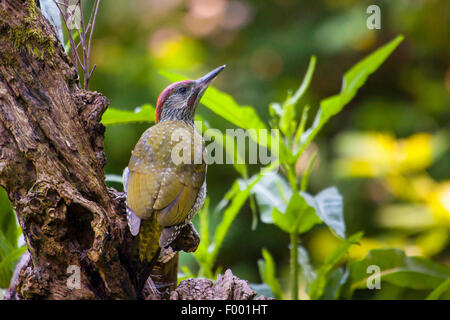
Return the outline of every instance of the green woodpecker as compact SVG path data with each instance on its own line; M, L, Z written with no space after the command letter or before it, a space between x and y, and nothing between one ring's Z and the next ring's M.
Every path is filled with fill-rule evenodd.
M191 223L191 218L202 208L206 194L206 173L207 167L203 157L204 141L194 127L194 115L201 98L207 88L212 81L226 66L221 66L197 80L182 81L172 84L165 88L158 98L155 114L155 120L156 124L145 131L132 152L128 167L124 169L123 179L126 198L128 223L131 233L135 236L139 234L139 256L141 260L152 261L158 253L158 261L167 262L175 253L170 245L177 237L183 227Z

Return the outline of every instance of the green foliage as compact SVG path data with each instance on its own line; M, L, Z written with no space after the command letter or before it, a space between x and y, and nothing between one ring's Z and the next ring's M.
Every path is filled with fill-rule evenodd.
M314 210L313 210L318 217L320 221L324 222L329 228L329 229L339 237L345 239L345 223L343 213L343 199L336 187L331 187L323 190L315 196L313 196L305 192L300 192L306 201Z
M104 113L102 117L102 123L106 126L118 124L136 123L143 122L155 122L155 110L153 106L149 104L146 104L142 106L135 109L134 111L122 110L109 107Z
M199 213L200 220L199 229L201 241L194 255L200 266L199 276L204 276L210 278L214 278L215 274L213 271L219 251L232 224L240 210L247 200L250 194L250 189L259 181L259 177L257 179L243 188L244 189L239 189L239 184L234 184L231 190L227 193L226 197L230 203L228 207L224 210L221 221L218 225L214 233L215 234L213 242L210 241L209 200L205 201L205 204L203 208Z
M305 282L306 286L312 283L316 278L317 277L316 272L311 262L309 254L307 250L303 246L299 245L297 247L297 261L300 268L301 274L301 280Z
M291 198L286 209L286 213L282 213L275 207L272 213L273 220L274 224L281 228L284 231L288 233L296 233L300 234L305 232L309 230L316 224L320 222L319 217L314 213L314 208L309 205L306 201L300 194L296 193Z
M258 183L254 186L252 190L258 203L261 219L264 223L273 223L273 216L272 214L276 207L279 212L285 212L287 206L291 198L293 193L285 179L277 172L269 172L262 177Z
M297 132L296 135L300 135L303 131L305 122L307 118L302 116L302 120L297 126L296 121L296 110L295 108L300 99L304 96L311 82L314 73L316 62L316 57L312 56L305 76L300 86L293 95L288 91L288 96L282 105L276 102L274 102L269 105L269 109L272 119L279 118L278 122L273 122L273 127L278 127L286 138L290 139L294 133L297 127Z
M342 288L348 276L348 271L341 267L336 269L332 272L326 276L326 283L323 289L323 293L320 297L320 299L325 300L335 300L339 298L341 293ZM311 294L310 297L311 299L315 299L317 297Z
M345 297L351 297L354 290L361 288L366 288L367 281L373 273L368 273L368 267L374 265L380 268L380 275L381 280L389 282L397 286L419 290L429 289L433 289L439 286L450 277L450 268L421 257L408 257L403 251L396 249L376 249L369 252L365 259L360 261L350 262L349 267L350 272L345 287Z
M359 232L346 240L328 256L324 264L317 269L317 275L315 279L311 284L308 291L309 297L312 299L319 299L323 294L326 289L329 298L330 296L337 297L337 292L343 284L341 280L344 275L343 269L337 269L337 271L330 276L331 271L336 265L347 253L351 246L357 243L363 235L363 233Z
M260 275L264 283L270 287L273 294L276 299L283 299L283 294L280 283L276 277L276 266L273 258L269 252L264 247L262 250L263 261L262 259L258 260L258 267Z
M444 281L430 293L426 299L427 300L438 300L445 292L449 292L450 290L450 276L448 279Z
M324 124L333 116L340 112L346 104L348 104L354 97L357 93L360 87L363 86L369 76L378 69L403 40L403 36L399 36L376 51L358 63L347 72L345 74L343 78L342 88L340 93L327 98L321 101L319 110L311 127L302 135L301 140L302 145L297 154L301 154L309 144L320 131Z
M320 131L324 124L334 115L340 112L346 104L350 102L367 79L369 75L375 72L404 38L399 36L358 63L344 75L342 88L340 93L321 101L319 110L311 127L305 133L305 125L307 120L309 107L305 105L300 119L297 124L295 106L306 91L311 81L315 66L316 59L312 56L308 69L300 87L294 95L289 94L284 104L272 103L269 108L272 117L271 126L281 129L282 135L280 142L280 157L279 161L286 174L289 185L277 172L266 176L257 184L253 190L259 203L263 222L272 223L290 235L291 243L291 281L292 299L297 299L298 295L298 235L310 230L313 226L321 222L325 223L331 231L339 237L345 240L345 223L343 213L343 198L335 187L328 188L313 196L305 192L315 156L313 156L301 181L300 190L295 166L302 153ZM331 269L348 249L362 235L358 234L348 240L329 257L324 265L318 271L317 277L311 285L311 294L313 298L319 298L324 292L327 282L327 276ZM340 289L335 283L342 283L338 278L343 276L342 271L333 275L333 282L329 284L334 286L333 293ZM266 218L270 214L272 219Z
M2 209L0 213L0 288L6 288L9 286L10 280L15 268L15 266L20 257L26 250L26 246L18 247L18 239L21 235L21 231L16 222L15 214L10 205L4 189L0 188L0 204L2 205Z

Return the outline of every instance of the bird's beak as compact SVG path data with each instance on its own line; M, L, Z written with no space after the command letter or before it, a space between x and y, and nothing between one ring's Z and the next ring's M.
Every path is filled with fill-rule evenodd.
M212 81L212 80L216 78L219 73L227 66L223 65L215 69L204 76L196 80L197 86L201 89L206 89Z

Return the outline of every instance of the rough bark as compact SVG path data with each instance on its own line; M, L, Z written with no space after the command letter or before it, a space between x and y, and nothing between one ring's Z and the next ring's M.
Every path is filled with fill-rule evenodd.
M242 280L232 274L231 270L227 269L223 275L218 275L215 286L212 281L208 279L189 279L182 281L178 287L173 291L171 293L170 300L264 300L268 299L262 296L257 297L257 293L251 288L246 280Z
M103 149L103 134L105 129L99 122L108 105L108 100L99 93L82 91L79 86L77 73L59 44L49 23L44 19L33 1L4 0L0 3L0 184L6 189L18 216L31 258L26 268L21 269L16 287L18 296L22 298L47 298L51 299L70 298L84 299L99 298L127 298L136 296L129 273L122 262L131 237L126 231L126 221L119 201L114 200L116 195L106 187L103 170L106 161ZM71 291L66 284L68 276L67 269L71 264L81 267L81 289Z
M13 279L9 294L9 299L103 299L168 298L176 283L177 258L167 265L153 265L152 281L148 281L143 294L138 293L135 275L142 271L135 258L136 238L132 237L127 227L123 194L106 186L103 168L106 162L103 145L105 127L99 122L109 103L106 97L97 92L91 92L80 89L78 74L59 42L49 22L43 17L33 0L0 0L0 185L5 188L14 207L29 251L21 261ZM176 249L190 251L198 245L198 239L188 229L176 241ZM67 285L68 267L74 265L81 268L80 289L72 289Z

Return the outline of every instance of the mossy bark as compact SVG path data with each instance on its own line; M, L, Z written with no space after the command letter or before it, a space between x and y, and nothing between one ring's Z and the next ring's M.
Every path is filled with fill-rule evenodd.
M127 229L122 201L113 199L118 195L105 184L103 168L106 161L103 149L103 136L105 129L99 122L108 105L108 100L97 92L87 92L80 89L77 72L58 42L51 26L36 7L34 1L5 0L0 2L0 115L0 183L7 191L23 230L30 257L28 264L21 269L14 289L18 298L32 299L37 298L57 299L136 298L132 275L126 262L133 240ZM81 286L78 290L67 287L68 269L72 264L81 268Z

